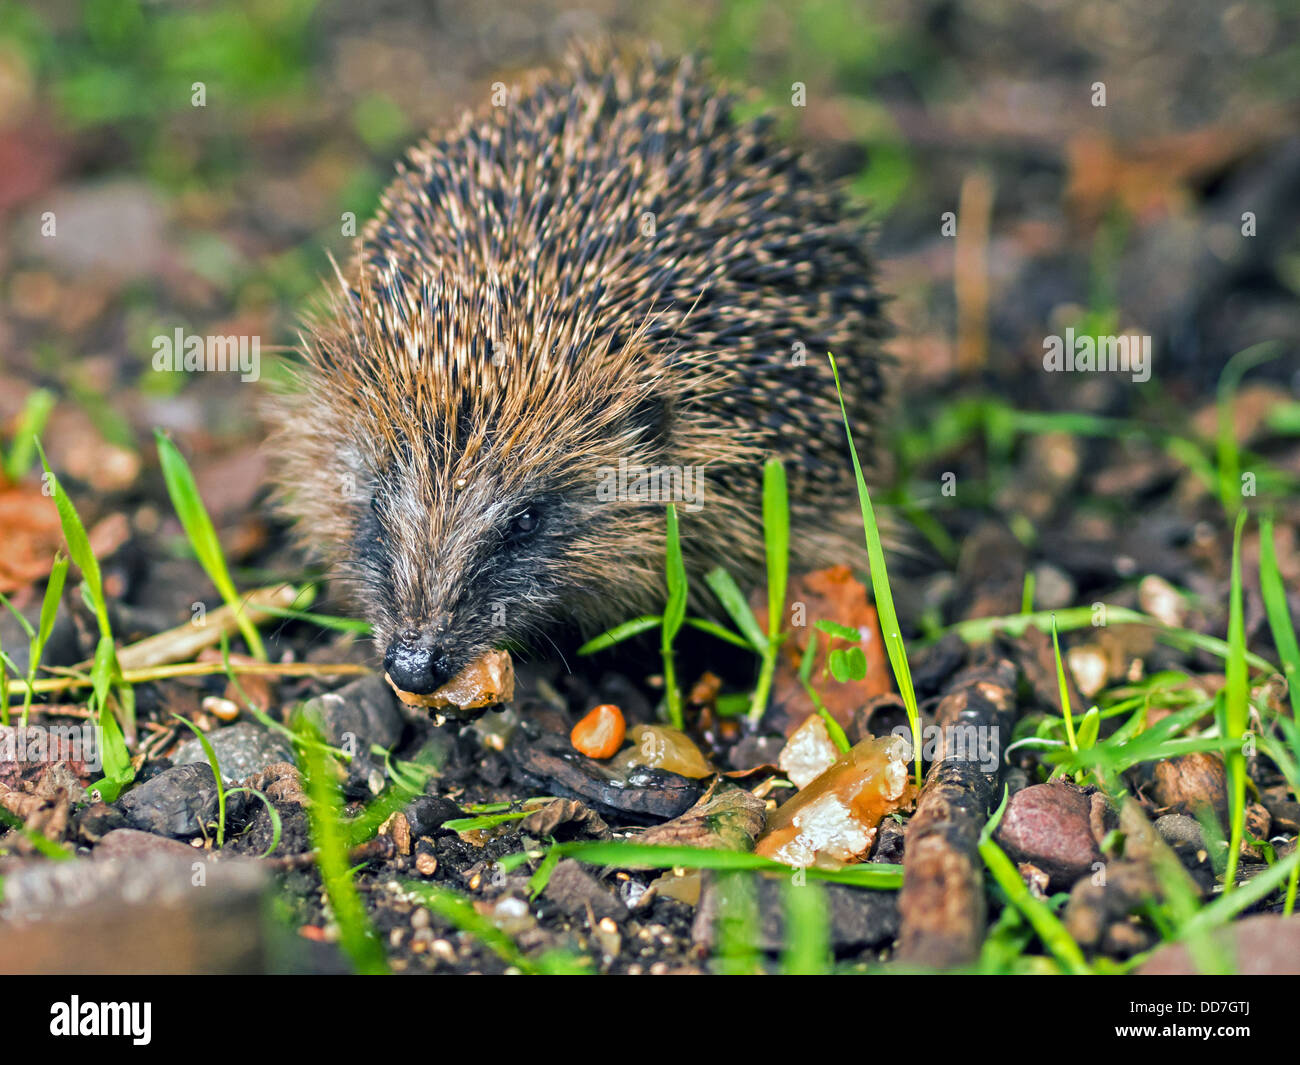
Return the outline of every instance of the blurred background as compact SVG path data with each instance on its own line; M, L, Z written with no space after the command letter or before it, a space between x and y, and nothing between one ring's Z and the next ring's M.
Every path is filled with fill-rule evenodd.
M1284 346L1260 374L1296 398L1300 276L1300 11L1292 0L982 0L963 4L941 0L714 0L563 3L259 0L177 3L122 0L0 1L0 424L5 442L43 404L50 407L44 435L52 464L80 485L91 518L129 511L134 532L151 535L163 519L151 430L170 430L188 453L232 559L250 568L270 537L257 504L263 481L255 394L277 370L269 358L256 385L232 375L151 373L152 338L174 333L258 335L266 348L293 345L300 311L347 248L346 215L365 223L401 152L420 134L485 101L492 85L557 58L571 38L597 35L703 53L750 110L771 109L792 139L814 152L873 212L906 393L898 446L905 452L961 394L997 394L1023 411L1075 410L1180 420L1205 400L1228 357L1266 338ZM1043 336L1070 326L1097 334L1151 333L1156 350L1153 380L1141 387L1116 374L1068 381L1040 372ZM59 530L29 530L0 493L9 549L0 591L20 591L47 569ZM120 522L95 532L107 552L133 538ZM962 219L956 236L943 225L947 211ZM42 233L52 211L57 234Z

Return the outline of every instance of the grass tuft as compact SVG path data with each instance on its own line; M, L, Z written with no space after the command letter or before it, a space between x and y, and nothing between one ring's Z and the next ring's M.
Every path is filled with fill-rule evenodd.
M100 729L104 777L92 786L106 802L112 802L135 776L124 733L109 703L110 691L115 688L126 731L135 735L134 691L124 680L118 663L101 572L83 524L72 501L51 469L41 444L37 440L36 445L50 490L53 495L69 555L82 573L84 597L94 614L100 634L91 671L92 691L89 707ZM34 688L30 682L26 687L29 694Z
M340 932L340 945L359 974L384 974L389 971L383 948L371 925L353 879L353 874L349 864L347 839L341 819L342 811L338 785L334 777L335 764L311 722L299 715L299 731L304 741L300 746L307 794L311 800L307 807L313 840L316 845L316 861L328 900Z

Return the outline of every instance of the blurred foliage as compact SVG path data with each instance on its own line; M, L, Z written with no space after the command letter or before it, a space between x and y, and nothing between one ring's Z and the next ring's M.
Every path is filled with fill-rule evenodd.
M137 0L82 0L78 20L72 25L54 25L43 11L11 0L0 3L0 35L18 43L39 76L50 80L61 117L77 128L135 120L154 124L162 116L191 107L192 84L204 82L211 102L239 106L302 93L306 86L306 59L311 41L310 21L318 0L241 0L184 8L146 5Z
M770 110L788 127L794 83L806 84L810 93L833 93L834 102L854 139L865 149L866 164L850 181L850 188L879 217L895 206L912 185L913 158L887 110L875 100L881 82L903 71L913 77L940 64L927 62L928 48L911 27L885 21L870 6L853 0L811 0L794 6L773 0L726 0L707 14L692 36L708 43L710 57L717 70L736 84L758 86L758 100L741 108L741 114Z

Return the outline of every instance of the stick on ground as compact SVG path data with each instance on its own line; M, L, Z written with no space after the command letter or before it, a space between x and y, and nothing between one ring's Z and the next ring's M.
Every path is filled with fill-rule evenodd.
M982 866L977 850L979 834L997 798L1002 752L1009 742L1015 715L1015 668L1007 659L996 659L960 672L939 705L935 721L944 731L918 801L917 810L906 827L904 853L904 881L899 900L902 924L899 939L899 959L907 964L933 968L951 968L968 964L977 958L985 927L986 907Z

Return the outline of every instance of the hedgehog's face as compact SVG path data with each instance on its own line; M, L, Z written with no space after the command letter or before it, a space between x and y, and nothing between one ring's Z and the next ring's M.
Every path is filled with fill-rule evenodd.
M400 462L376 480L374 494L359 511L352 553L361 604L394 684L414 694L433 692L481 654L496 647L525 647L566 619L591 614L591 600L611 592L598 584L608 575L612 544L634 534L625 521L613 520L590 478L570 469L539 471L523 483L501 464L481 460L468 475L435 474ZM641 540L663 526L661 507Z
M552 576L564 557L571 519L545 492L501 492L496 477L482 476L467 484L445 486L400 473L383 479L360 520L354 550L360 568L363 605L390 677L401 689L416 693L433 692L484 651L524 638L548 616L556 591Z

